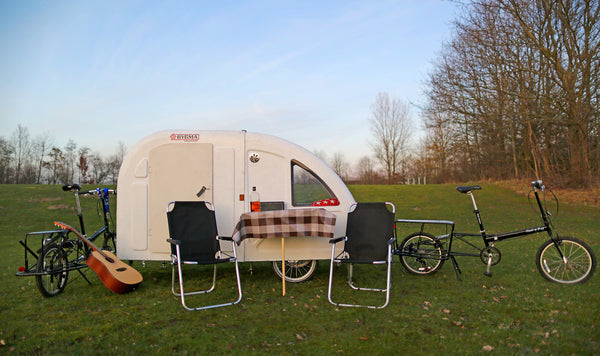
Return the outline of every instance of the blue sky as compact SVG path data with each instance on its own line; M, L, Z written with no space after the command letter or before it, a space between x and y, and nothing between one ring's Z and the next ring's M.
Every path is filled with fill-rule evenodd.
M105 154L114 153L120 140L129 148L142 138L159 130L174 129L245 130L279 136L312 150L324 151L329 157L339 151L352 164L361 157L370 154L369 108L379 91L418 104L424 103L424 81L444 41L450 39L452 22L458 11L456 2L439 0L401 1L47 1L0 1L0 137L9 138L19 124L28 128L32 137L48 133L61 148L69 139ZM419 109L411 107L415 125L419 125Z

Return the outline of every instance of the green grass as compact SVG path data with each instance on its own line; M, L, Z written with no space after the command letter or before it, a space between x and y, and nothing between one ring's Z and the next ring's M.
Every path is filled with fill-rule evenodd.
M250 274L250 263L241 263L243 299L237 306L197 312L186 312L170 291L171 269L157 262L133 264L144 275L144 282L138 290L126 295L117 295L108 290L90 270L91 287L74 272L69 274L70 283L62 294L53 298L43 298L37 290L34 277L15 277L16 269L23 264L23 249L18 242L26 232L52 229L52 220L62 220L77 227L72 195L64 192L57 186L1 185L0 190L0 271L3 292L0 298L0 353L5 354L263 354L267 352L286 354L447 354L480 354L489 351L499 354L600 354L600 278L597 274L585 284L569 286L548 282L538 274L534 261L535 253L545 237L537 235L497 244L502 253L502 262L493 268L494 277L483 276L484 266L477 259L461 258L462 281L457 280L450 262L445 265L438 274L423 277L408 274L394 257L391 303L386 309L380 310L335 307L327 302L328 263L322 260L314 277L305 283L287 285L287 296L281 297L281 282L273 273L269 263L254 263ZM422 186L350 186L357 201L391 201L397 206L396 218L454 219L459 231L477 231L469 198L456 192L451 184ZM536 215L525 198L494 184L485 184L483 190L477 193L479 207L489 232L518 229L537 224ZM555 222L561 233L585 239L598 254L600 244L600 209L564 204ZM379 296L351 293L343 281L344 267L336 268L335 298L350 301L379 302ZM207 299L235 298L232 266L220 268L217 294ZM89 231L97 220L95 202L84 198ZM383 276L383 269L360 270L369 283ZM208 269L191 270L191 281L207 282Z

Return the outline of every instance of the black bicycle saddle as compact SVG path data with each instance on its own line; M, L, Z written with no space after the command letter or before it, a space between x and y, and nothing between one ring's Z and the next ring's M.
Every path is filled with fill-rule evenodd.
M456 190L462 193L467 193L474 190L480 190L482 189L481 186L477 185L473 185L475 186L460 186L456 187Z

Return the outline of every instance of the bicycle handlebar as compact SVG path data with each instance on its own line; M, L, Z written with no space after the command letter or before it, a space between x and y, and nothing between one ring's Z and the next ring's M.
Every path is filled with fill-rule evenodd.
M71 191L75 192L79 195L98 195L100 190L106 189L107 193L111 193L116 195L116 188L115 190L111 189L101 188L85 191L81 191L82 186L78 185L80 184L75 183L71 184L67 184L62 187L63 191Z
M97 188L99 189L95 189L87 191L81 191L77 193L80 195L97 195L101 194L102 190L106 190L109 193L115 194L116 196L116 190L103 188Z
M536 181L532 181L531 183L532 187L539 189L544 189L544 186L542 180L538 180Z

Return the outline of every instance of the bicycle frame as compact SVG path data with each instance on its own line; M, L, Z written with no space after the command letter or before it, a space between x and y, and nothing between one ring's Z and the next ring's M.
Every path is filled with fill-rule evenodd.
M503 233L488 235L484 227L479 210L477 206L473 192L470 190L465 193L471 197L471 198L474 209L474 213L477 219L480 230L480 234L459 234L462 236L481 236L486 247L494 244L495 242L542 232L547 232L550 238L555 239L551 226L548 214L545 210L541 202L537 188L541 186L544 189L539 182L532 182L533 189L538 208L539 208L543 225L541 226Z
M114 237L114 232L109 231L110 223L110 214L109 193L113 193L116 194L116 191L105 188L97 188L94 190L80 192L81 187L76 184L68 185L63 186L63 191L74 191L77 209L77 214L80 226L80 233L90 241L95 241L100 235L105 234L105 238L102 247L106 247L107 240ZM87 237L79 195L97 195L100 201L102 209L103 226L93 233L91 236ZM86 256L90 254L90 249L86 244L85 248Z
M95 191L101 201L103 214L103 224L105 225L88 238L92 241L98 236L104 232L109 228L109 215L110 211L108 198L109 192L115 192L114 190L110 190L107 188L97 188ZM92 191L79 192L80 186L69 185L62 188L66 191L70 190L74 190L75 197L77 209L77 214L79 221L80 227L80 231L84 237L86 236L86 232L84 223L82 210L79 195L89 195Z
M540 212L543 225L520 230L507 232L498 234L488 234L485 229L473 192L473 190L478 190L482 188L478 186L464 187L457 187L457 190L470 196L477 221L480 230L479 233L469 233L455 232L455 222L447 220L416 220L398 219L395 223L421 224L420 233L423 233L426 225L446 225L450 232L439 236L435 236L435 240L441 244L444 240L449 239L447 249L439 256L427 255L427 258L443 260L451 259L458 279L461 272L455 257L481 257L483 262L484 257L483 253L487 252L486 258L487 262L486 275L491 275L490 268L496 253L499 257L499 251L493 246L496 242L543 232L547 232L552 241L556 244L559 239L558 235L553 231L548 212L546 212L539 196L538 189L544 190L545 189L541 181L535 181L531 183L538 208ZM453 251L454 239L457 239L478 251L479 253L460 251ZM423 257L422 253L417 254L407 253L399 249L397 244L394 250L394 254L401 256ZM484 248L480 248L466 239L468 237L480 237L484 245ZM564 258L561 250L557 248L561 257Z

